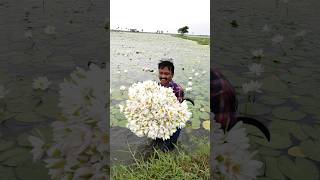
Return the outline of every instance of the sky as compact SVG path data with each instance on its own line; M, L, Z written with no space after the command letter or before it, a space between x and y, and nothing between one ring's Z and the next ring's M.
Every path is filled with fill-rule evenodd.
M163 32L176 33L179 28L187 25L189 28L189 34L200 35L210 35L210 0L110 0L110 19L111 29L115 29L119 27L122 29L126 28L139 30L139 32L142 28L144 32L155 32L158 30L163 30Z

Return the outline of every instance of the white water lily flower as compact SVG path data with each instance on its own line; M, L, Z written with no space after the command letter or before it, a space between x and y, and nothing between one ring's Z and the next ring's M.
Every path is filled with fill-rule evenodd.
M195 69L192 69L192 72L195 72Z
M4 98L5 96L9 91L7 89L6 91L3 85L0 85L0 99Z
M44 143L40 138L33 136L29 136L28 139L31 144L33 148L31 151L31 152L33 155L33 160L34 162L38 160L43 156L45 151L44 152L43 145L44 147Z
M55 30L56 28L53 26L49 25L45 27L44 32L49 35L55 34L56 33Z
M129 70L124 70L124 73L127 73L128 71Z
M227 142L232 144L240 149L245 149L249 148L249 139L246 134L245 130L246 129L242 127L243 125L243 123L242 122L238 122L227 134L226 140Z
M120 72L122 71L117 71L118 74L122 73Z
M187 87L186 90L187 92L192 91L192 87Z
M277 35L275 36L271 39L273 44L278 44L282 42L284 38L282 35Z
M126 87L122 85L121 87L120 85L120 90L122 91L126 90Z
M29 39L33 37L32 35L32 31L30 30L25 31L25 35L24 33L25 38Z
M262 75L260 74L264 72L264 67L260 64L252 63L254 64L252 64L248 66L250 71L250 73L252 73L258 76Z
M189 81L188 84L188 86L192 86L193 83Z
M198 76L200 74L197 72L193 75Z
M261 93L262 91L260 89L262 85L262 84L256 81L251 80L249 83L244 83L242 86L244 93L246 94L250 92L257 92Z
M127 127L134 133L139 137L146 136L153 139L157 138L168 139L177 129L177 127L180 128L184 127L186 122L190 119L192 113L188 111L188 106L186 102L179 103L176 97L171 88L166 88L159 85L156 81L147 80L149 81L140 82L133 84L128 90L128 94L129 98L126 102L123 112L125 116L128 121Z
M120 112L124 112L123 111L124 106L120 104L119 103Z
M252 54L254 57L261 58L264 56L263 50L261 49L256 50L252 51Z
M49 86L51 83L47 78L48 77L43 76L45 77L39 77L35 79L34 78L33 85L32 83L34 89L46 90Z
M207 71L202 71L202 74L205 74L206 72Z
M192 77L190 77L187 79L192 80Z

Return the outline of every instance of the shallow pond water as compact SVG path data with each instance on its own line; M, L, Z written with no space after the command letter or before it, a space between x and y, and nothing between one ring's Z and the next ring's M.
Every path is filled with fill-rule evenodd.
M110 51L111 56L110 71L111 78L110 82L111 86L111 105L110 109L111 115L111 159L112 163L132 161L131 156L128 150L129 145L134 148L145 145L148 141L146 138L139 138L135 135L125 128L126 122L124 115L121 114L118 107L119 103L124 103L126 99L127 91L120 91L120 86L130 87L134 82L148 80L158 81L158 63L163 58L172 58L175 68L175 73L173 80L179 84L185 89L188 87L188 81L192 82L192 91L185 91L185 96L194 100L195 106L189 103L188 104L193 114L192 120L192 126L184 129L180 135L179 142L189 145L188 136L196 136L197 132L201 132L200 135L209 137L209 132L202 127L202 122L209 120L209 83L210 53L208 45L200 45L193 41L181 39L170 35L145 33L111 32ZM153 72L144 70L153 70ZM192 80L188 79L192 76Z

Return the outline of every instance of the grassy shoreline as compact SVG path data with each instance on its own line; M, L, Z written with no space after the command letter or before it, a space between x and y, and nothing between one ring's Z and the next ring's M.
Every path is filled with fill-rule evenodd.
M195 41L199 44L202 45L210 45L210 37L204 36L199 36L183 35L179 34L177 35L173 35L174 37L178 37L184 39Z
M170 152L166 153L157 151L154 152L153 155L146 160L140 159L135 158L135 163L131 165L116 165L111 168L111 175L112 179L117 180L127 180L160 179L194 179L201 180L210 179L209 159L210 149L210 145L208 141L203 140L197 143L197 148L191 152L186 150L182 147L178 147L174 152Z

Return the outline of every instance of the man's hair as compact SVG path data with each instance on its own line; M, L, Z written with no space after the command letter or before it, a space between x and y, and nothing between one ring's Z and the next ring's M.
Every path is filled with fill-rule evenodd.
M173 75L174 73L174 66L172 62L168 60L161 60L159 64L158 65L158 69L162 69L166 67L172 72Z

